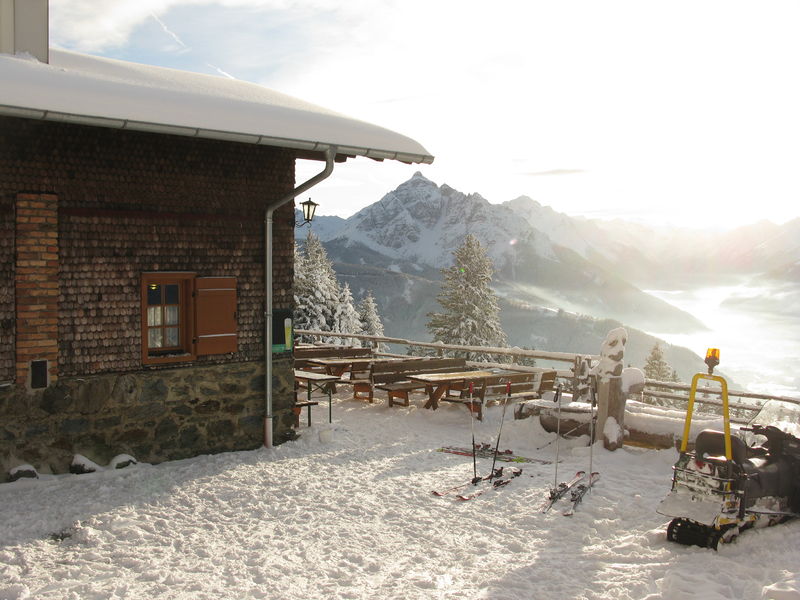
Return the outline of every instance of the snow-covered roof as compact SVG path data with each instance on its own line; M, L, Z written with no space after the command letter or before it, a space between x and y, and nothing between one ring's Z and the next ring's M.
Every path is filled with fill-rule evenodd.
M115 128L147 131L293 148L300 150L322 151L336 145L338 154L396 160L409 163L431 163L434 159L425 148L412 139L384 128L349 117L248 82L51 49L49 65L25 55L0 54L0 114Z

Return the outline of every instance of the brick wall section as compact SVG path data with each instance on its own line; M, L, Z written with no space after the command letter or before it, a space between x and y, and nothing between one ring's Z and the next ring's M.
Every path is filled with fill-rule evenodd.
M238 278L239 350L233 357L221 356L198 357L197 364L263 359L263 228L264 206L294 189L294 155L276 148L0 117L0 197L26 190L51 192L59 198L60 285L58 330L60 375L75 376L141 369L139 280L143 271L194 271L200 276L227 276ZM274 308L290 308L293 267L293 207L291 202L276 212L274 226Z
M15 196L0 194L0 383L12 382L15 378L15 352L14 337L16 313L15 308L14 277L15 267L15 213L14 208Z
M23 385L28 381L30 360L48 360L50 381L57 379L58 349L57 324L59 288L58 273L58 198L51 194L19 194L16 203L16 261L15 280L16 302L16 382Z

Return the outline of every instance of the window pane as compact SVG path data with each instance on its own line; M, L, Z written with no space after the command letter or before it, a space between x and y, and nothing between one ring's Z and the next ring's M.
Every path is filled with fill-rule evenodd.
M152 327L154 326L158 326L162 324L162 306L155 306L153 307L147 307L147 314L148 326Z
M162 286L157 284L149 284L147 292L147 301L148 305L157 305L162 303L161 299L162 297Z
M162 329L150 329L148 333L148 348L159 348L163 347L162 338Z
M165 328L165 347L177 347L179 344L178 338L179 328L175 327L171 327L169 328Z
M174 305L179 303L179 284L169 284L164 286L165 288L165 304Z
M179 306L167 306L164 308L165 316L165 325L179 325Z

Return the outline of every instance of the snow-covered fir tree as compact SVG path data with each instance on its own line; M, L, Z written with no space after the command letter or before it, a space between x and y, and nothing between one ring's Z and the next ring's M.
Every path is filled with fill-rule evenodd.
M338 301L333 310L333 324L332 331L339 333L349 333L358 334L362 333L362 327L358 312L355 307L354 300L348 283L344 283L339 290ZM343 337L339 339L338 343L353 345L358 345L358 339Z
M666 361L662 350L658 342L656 342L645 362L644 369L645 378L661 381L671 381L674 371Z
M485 249L474 235L468 234L462 246L454 251L454 265L442 270L444 281L437 300L444 311L439 313L429 313L427 327L434 340L449 344L503 347L507 345L507 339L499 321L499 304L496 296L489 286L493 273L493 267ZM466 359L485 362L495 359L491 355L476 353L466 353Z
M371 290L368 290L366 294L358 306L358 310L363 334L374 336L384 336L384 328L378 312L377 305ZM375 347L378 352L385 350L385 344L380 343Z
M294 291L295 306L294 313L294 329L305 329L323 331L334 331L334 313L339 303L339 288L332 265L320 240L310 229L302 253L295 247L295 268ZM314 341L318 338L305 339L301 337L300 341ZM329 342L335 338L332 336L321 340Z
M643 369L646 378L666 382L679 382L680 380L676 370L671 367L664 358L663 352L658 342L656 342L647 358ZM680 400L674 400L645 395L645 399L654 404L671 407L679 407L685 403Z

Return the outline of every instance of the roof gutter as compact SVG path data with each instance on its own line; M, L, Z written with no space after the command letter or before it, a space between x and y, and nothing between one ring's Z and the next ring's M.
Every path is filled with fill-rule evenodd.
M108 128L174 135L271 146L316 152L324 152L331 144L322 142L218 130L188 127L122 119L117 119L3 105L0 105L0 115ZM408 153L380 149L338 145L337 153L349 156L363 156L377 160L394 160L411 164L415 163L430 164L434 161L432 155Z
M336 155L338 150L337 146L329 146L324 149L325 166L323 170L296 188L289 194L270 205L266 208L264 224L265 230L265 320L264 342L265 362L265 409L264 432L264 446L268 448L273 446L274 419L273 412L273 360L272 356L273 316L273 243L272 227L274 211L330 176L333 170Z

